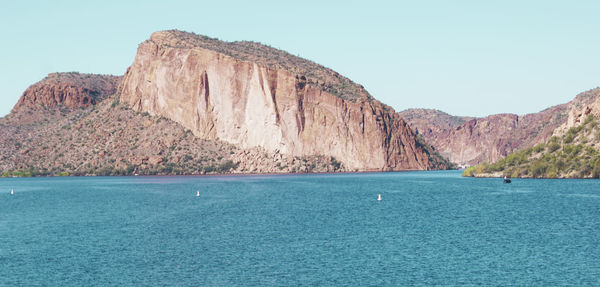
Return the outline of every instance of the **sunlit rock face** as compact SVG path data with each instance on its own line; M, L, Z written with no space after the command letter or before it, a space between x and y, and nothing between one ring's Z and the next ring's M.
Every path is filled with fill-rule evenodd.
M178 31L161 31L153 34L150 39L140 44L134 62L125 74L120 90L121 100L137 111L163 116L179 123L201 138L223 140L243 148L262 147L269 151L299 156L308 155L326 155L335 157L351 170L426 170L434 167L430 157L416 140L415 134L399 115L390 108L375 100L359 85L353 83L330 70L307 61L287 54L285 59L273 62L269 55L261 55L273 51L282 52L261 45L235 42L229 43ZM353 92L350 96L336 95L334 87L339 82ZM349 89L345 86L348 81L353 86ZM289 61L297 61L302 64L295 65Z

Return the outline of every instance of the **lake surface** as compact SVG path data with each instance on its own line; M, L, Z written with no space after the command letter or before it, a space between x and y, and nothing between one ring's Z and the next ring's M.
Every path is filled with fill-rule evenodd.
M526 285L545 286L568 285L600 285L600 180L538 180L514 179L512 184L503 184L501 179L462 178L458 171L357 174L253 176L51 178L0 179L0 285L16 286L163 285L192 286L390 286L413 285ZM382 201L375 200L382 193Z

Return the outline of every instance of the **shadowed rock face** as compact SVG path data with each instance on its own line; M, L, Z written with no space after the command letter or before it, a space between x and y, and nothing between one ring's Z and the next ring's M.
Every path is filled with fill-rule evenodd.
M60 105L70 108L85 107L92 105L115 93L121 77L117 76L88 74L72 73L52 73L42 80L34 84L27 88L13 109L15 111L26 107L31 109L56 107Z
M243 57L230 52L231 56L218 51L238 51L246 48L247 44L227 43L178 31L163 31L154 33L151 38L140 45L134 62L125 74L121 88L121 101L127 103L135 110L166 117L188 128L197 136L207 139L220 139L244 148L261 147L269 151L298 156L319 154L333 156L341 161L347 168L362 170L397 170L416 169L421 170L433 168L429 156L417 142L415 135L402 118L390 108L371 98L363 88L338 75L335 83L327 82L329 78L321 75L330 75L330 70L317 65L296 66L289 64L295 57L284 58L281 65L266 61L264 57L253 57L252 53L263 54L274 49L255 44ZM353 93L350 98L329 91L339 83L355 85L345 89Z

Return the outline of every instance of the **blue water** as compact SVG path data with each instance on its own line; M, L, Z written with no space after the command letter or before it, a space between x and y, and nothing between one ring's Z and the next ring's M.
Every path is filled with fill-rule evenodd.
M0 180L0 285L17 286L45 285L50 286L129 285L224 286L390 286L413 285L525 285L544 286L567 285L600 285L600 180L535 180L515 179L512 184L504 184L498 179L461 178L458 171L325 175L165 177L32 178ZM375 200L381 192L383 201ZM12 187L16 194L8 195Z

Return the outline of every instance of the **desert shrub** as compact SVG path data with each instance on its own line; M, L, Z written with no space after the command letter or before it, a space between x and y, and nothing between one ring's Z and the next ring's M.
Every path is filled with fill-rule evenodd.
M560 144L557 142L550 142L547 147L548 152L552 153L558 150L559 148L560 150Z
M573 145L566 145L564 146L563 147L563 151L565 154L570 155L575 150Z
M505 166L505 159L503 158L494 163L490 164L487 168L487 171L490 172L496 172L504 170Z
M593 164L592 177L595 178L600 178L600 157L597 157Z
M548 170L546 173L545 177L548 178L556 178L557 176L557 172L554 170Z
M564 143L567 144L572 143L573 141L575 136L571 134L567 134L564 139Z
M545 150L545 145L542 143L540 143L533 147L533 150L535 153L539 153Z
M592 124L594 124L595 123L593 114L589 114L585 119L582 125L585 126L591 123Z
M217 166L216 170L219 172L228 172L232 169L236 169L238 165L238 163L234 163L233 161L229 160L226 161Z
M593 176L593 162L584 162L579 169L579 173L580 177L583 177L591 175Z
M530 166L529 171L530 169L530 174L534 177L540 177L544 176L548 167L546 163L538 160L539 161L536 161Z
M341 168L342 164L342 163L333 157L330 157L330 163L334 169L335 170L339 170Z
M473 177L476 169L476 166L470 166L463 171L462 176L467 177Z

